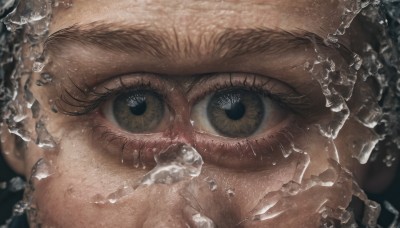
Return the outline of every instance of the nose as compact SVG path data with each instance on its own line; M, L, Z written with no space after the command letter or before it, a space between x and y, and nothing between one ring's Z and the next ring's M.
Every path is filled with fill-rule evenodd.
M162 184L158 184L150 186L140 187L136 190L134 194L124 199L124 204L131 203L130 207L135 211L132 215L135 219L134 227L164 227L184 228L191 227L208 228L217 227L221 228L230 227L241 227L238 223L239 220L234 207L227 206L227 198L217 191L211 192L207 183L199 178L196 178L190 181L183 181L170 185Z

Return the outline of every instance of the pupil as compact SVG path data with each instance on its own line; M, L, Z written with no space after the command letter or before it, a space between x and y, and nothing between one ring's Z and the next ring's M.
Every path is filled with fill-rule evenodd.
M231 104L229 108L230 109L225 109L225 112L228 117L233 120L238 120L242 118L245 115L246 109L242 102L236 102L232 104Z
M137 103L133 106L132 106L129 108L131 113L138 116L141 115L142 115L146 112L147 108L147 102L143 99L142 101L136 102Z

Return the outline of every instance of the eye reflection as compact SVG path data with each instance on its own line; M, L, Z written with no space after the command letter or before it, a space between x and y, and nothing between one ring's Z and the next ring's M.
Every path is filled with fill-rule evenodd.
M207 96L194 105L191 117L194 123L195 127L198 131L214 135L231 138L245 138L253 136L263 132L268 131L278 124L287 116L287 112L269 97L263 94L243 88L227 88Z
M112 115L119 126L131 132L136 133L142 133L151 131L158 127L163 117L164 113L164 105L162 101L157 94L150 91L145 91L140 90L136 91L132 91L124 93L116 97L113 103L112 108Z
M259 127L264 117L264 106L259 95L253 92L240 89L235 90L223 91L218 92L211 97L207 107L207 117L211 125L215 128L217 132L225 136L232 137L247 137L253 134Z

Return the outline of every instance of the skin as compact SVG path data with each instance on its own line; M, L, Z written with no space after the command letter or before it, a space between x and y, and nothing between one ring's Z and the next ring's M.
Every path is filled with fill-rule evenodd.
M182 45L190 39L197 51L185 53L177 51L172 57L159 60L145 55L113 52L90 46L71 44L60 52L49 52L45 70L55 77L51 85L40 87L32 86L32 92L41 105L41 114L46 117L46 127L58 144L55 148L43 150L30 141L22 159L5 156L12 167L27 177L31 177L34 164L43 156L50 167L52 175L42 180L32 179L32 185L35 189L31 195L38 214L30 217L46 227L178 227L195 226L192 216L198 213L208 217L219 227L317 227L321 222L318 211L325 199L330 199L325 205L331 208L347 207L351 201L353 177L344 174L343 169L355 172L355 178L361 186L366 184L364 178L367 167L361 167L358 161L352 158L351 140L363 139L369 136L369 130L350 117L335 141L341 166L332 163L332 144L318 133L314 126L331 118L319 85L304 68L304 63L316 57L311 45L279 57L252 55L228 60L209 55L210 50L200 42L212 34L229 29L239 29L263 27L273 29L310 31L324 37L336 30L341 23L342 1L292 1L288 0L274 1L263 0L214 2L210 1L152 1L140 2L123 0L112 3L104 0L88 1L75 0L70 8L59 7L55 10L50 27L50 34L76 24L87 24L98 21L131 27L144 25L155 31L163 31L168 34L176 34L175 42ZM155 166L149 162L145 169L134 168L128 160L122 163L118 153L107 153L115 150L107 140L100 137L101 133L94 131L93 125L100 121L118 133L143 140L140 136L122 130L105 118L99 118L99 108L90 115L74 117L50 111L49 99L59 96L61 85L73 89L70 78L79 85L94 84L106 79L112 86L119 82L111 79L117 72L133 73L138 72L156 72L168 78L167 86L174 88L173 113L179 113L167 135L173 142L197 145L196 149L204 156L205 163L199 177L169 185L161 184L138 188L132 193L121 198L114 204L96 204L97 196L106 196L120 188L124 182L134 183ZM312 106L302 113L310 114L304 117L291 113L273 128L264 131L275 132L291 118L298 124L300 130L291 132L295 135L294 145L309 154L294 153L284 159L280 150L274 149L257 170L240 167L243 161L235 159L229 167L213 162L213 153L222 161L231 159L212 150L206 157L195 129L190 123L192 104L189 100L194 95L185 91L185 85L197 75L210 72L249 72L272 78L275 86L283 84L291 86L300 94L310 98ZM333 186L315 186L294 196L285 197L292 207L282 206L285 212L271 219L263 221L253 221L247 220L264 201L269 202L270 195L295 178L308 156L310 160L303 177L303 183L331 168ZM351 110L356 110L365 94L374 94L365 82L358 82L353 97L348 103ZM340 41L356 50L360 47L352 43L359 28L355 24ZM322 48L320 52L334 59L339 67L349 65L337 52ZM11 135L5 135L4 151L15 151ZM217 191L211 191L205 178L214 180L217 184ZM31 117L27 122L28 128L34 129L35 120ZM33 77L37 79L41 76L36 73ZM229 188L234 194L227 194ZM221 138L226 142L232 139ZM202 89L194 87L194 91Z

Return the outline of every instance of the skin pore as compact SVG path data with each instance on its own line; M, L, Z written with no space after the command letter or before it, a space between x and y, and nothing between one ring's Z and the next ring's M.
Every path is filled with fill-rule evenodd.
M33 198L38 215L30 215L46 227L179 227L196 226L192 216L198 213L209 218L219 227L318 227L321 217L318 212L322 204L332 208L347 208L351 202L353 179L331 159L335 156L343 168L355 173L354 179L363 187L365 169L352 156L352 142L370 137L371 131L350 117L333 143L321 135L315 125L328 122L332 117L331 111L325 107L325 99L318 82L314 80L305 64L317 58L315 50L334 61L338 70L346 72L352 54L346 47L359 51L359 44L353 44L359 30L357 21L340 41L343 45L339 48L324 45L323 38L335 32L341 23L342 1L308 0L293 1L289 0L213 1L136 1L122 0L115 2L74 0L71 8L55 8L50 27L50 36L44 45L46 65L42 72L53 76L52 83L45 86L32 86L31 90L41 105L41 115L46 117L46 127L58 145L46 151L29 142L23 160L7 158L12 167L29 178L34 165L43 157L52 175L42 180L33 179ZM159 184L135 189L134 193L126 195L113 204L95 204L99 196L107 196L127 184L137 181L155 166L153 156L174 143L192 144L202 156L204 163L200 177L170 185ZM218 91L257 95L268 109L260 127L248 137L229 137L218 132L207 120L207 101ZM252 221L248 219L265 196L281 189L283 185L291 181L309 180L330 168L336 171L336 183L313 187L289 199L290 207L270 220ZM115 100L123 93L136 93L163 104L163 115L152 117L161 120L144 131L134 132L117 120L113 112ZM350 111L357 110L366 94L374 94L366 82L358 81L348 103ZM209 191L210 179L217 184L217 190ZM32 117L27 123L28 128L34 129L35 121ZM281 152L297 149L307 153L295 151L288 156ZM135 150L140 152L140 163L136 157ZM59 109L57 113L52 112L53 104ZM34 79L40 79L40 73L34 73ZM12 144L2 145L9 150ZM155 112L161 113L158 105Z

